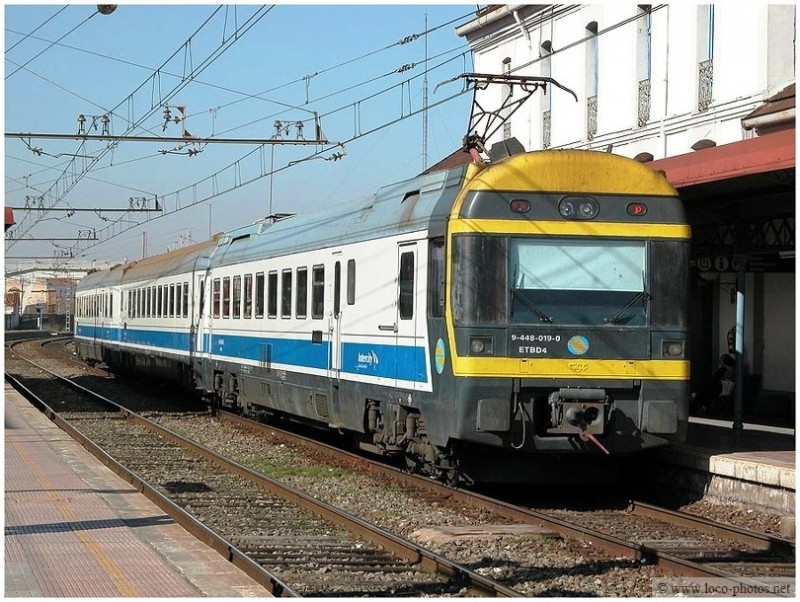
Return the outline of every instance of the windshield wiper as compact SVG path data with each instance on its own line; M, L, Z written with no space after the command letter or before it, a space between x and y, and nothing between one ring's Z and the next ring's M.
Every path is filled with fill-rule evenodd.
M624 313L639 301L644 298L648 299L652 299L652 295L645 291L642 291L637 293L621 308L611 317L604 318L604 323L609 324L617 324L626 323L632 319L633 314L627 316L625 322L623 322L622 317Z
M512 316L513 314L513 298L517 298L528 310L537 315L540 321L544 323L554 323L554 318L546 314L531 302L516 289L511 288L510 291L512 298Z

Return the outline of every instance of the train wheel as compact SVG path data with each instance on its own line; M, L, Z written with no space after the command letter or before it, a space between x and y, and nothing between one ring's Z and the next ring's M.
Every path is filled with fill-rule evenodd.
M418 474L420 471L420 462L414 457L407 453L404 456L405 470L410 474Z

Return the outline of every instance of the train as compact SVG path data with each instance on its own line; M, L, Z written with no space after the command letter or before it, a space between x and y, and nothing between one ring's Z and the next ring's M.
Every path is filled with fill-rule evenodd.
M214 408L227 408L259 420L288 419L343 436L356 447L393 458L412 471L454 483L543 483L599 480L614 471L614 460L686 440L689 396L688 298L691 232L680 197L662 174L637 161L611 153L588 150L525 151L519 144L494 147L491 161L468 161L384 187L366 198L339 202L306 214L261 219L207 241L87 274L77 288L74 338L78 355L87 362L104 362L110 369L168 379L202 394Z

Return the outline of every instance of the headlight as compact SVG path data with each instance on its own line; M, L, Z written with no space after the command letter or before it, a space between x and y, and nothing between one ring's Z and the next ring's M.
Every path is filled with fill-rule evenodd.
M588 220L593 219L599 214L599 205L597 201L590 197L564 197L559 203L559 211L562 216L568 219L575 219Z
M493 354L493 338L489 337L470 337L469 341L470 353L474 355L489 355Z
M662 341L662 357L680 358L684 356L684 341Z

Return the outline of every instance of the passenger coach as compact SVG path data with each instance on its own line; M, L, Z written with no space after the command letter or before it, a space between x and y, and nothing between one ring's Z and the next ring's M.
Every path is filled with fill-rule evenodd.
M363 200L277 221L263 220L210 241L87 276L79 287L76 339L79 353L89 361L102 361L116 369L156 373L201 390L213 403L264 419L276 414L349 434L363 448L404 457L408 467L454 481L568 481L599 477L607 458L685 439L689 377L687 322L689 231L678 196L663 176L632 160L593 151L543 151L524 153L428 174L386 188Z

